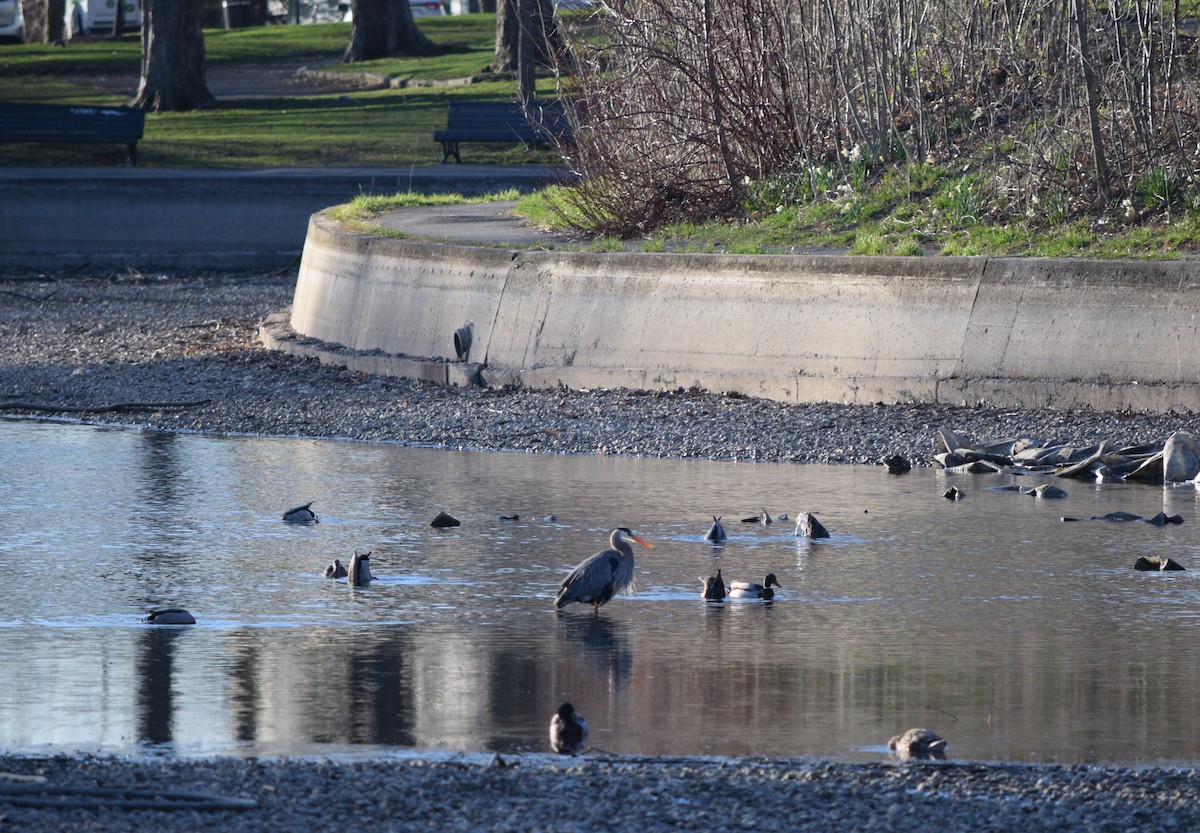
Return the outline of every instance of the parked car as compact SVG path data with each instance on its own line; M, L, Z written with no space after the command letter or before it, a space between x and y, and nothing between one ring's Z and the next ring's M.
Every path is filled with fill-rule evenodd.
M20 0L0 0L0 39L24 42L25 36L23 14Z
M299 4L299 23L339 21L352 22L353 16L348 0L316 0L316 2L306 2L302 0ZM447 13L443 0L408 0L413 17L443 15ZM286 0L268 0L268 13L271 18L280 22L287 22L288 5Z
M114 22L117 0L68 0L64 21L64 36L68 39L96 32L110 31ZM125 26L129 29L139 29L141 25L141 10L139 0L118 0L124 4Z
M409 4L413 17L444 15L446 12L442 0L409 0Z

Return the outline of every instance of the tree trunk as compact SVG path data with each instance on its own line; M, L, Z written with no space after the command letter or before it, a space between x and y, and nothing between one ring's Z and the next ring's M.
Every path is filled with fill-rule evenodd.
M408 0L352 0L353 18L349 43L343 57L343 63L351 63L398 55L419 55L432 54L442 50L428 38L416 27Z
M207 87L204 42L201 26L201 4L186 0L142 0L142 39L141 78L134 105L156 112L204 109L214 105L216 100Z
M116 4L114 10L113 26L110 35L112 39L119 39L125 33L126 23L126 15L125 4L126 0L116 0Z
M1087 37L1086 0L1071 0L1070 12L1075 25L1079 58L1086 94L1089 129L1092 146L1094 171L1098 193L1106 202L1109 198L1108 179L1108 170L1102 137L1099 112L1099 84L1095 76Z
M56 43L64 40L64 19L66 7L65 0L20 0L25 23L25 34L27 43Z
M517 0L497 0L496 37L496 46L491 68L494 73L518 72L521 35L520 11ZM531 20L530 36L533 42L533 51L539 63L553 63L554 59L562 50L563 42L554 13L554 0L527 0L535 7L528 13Z

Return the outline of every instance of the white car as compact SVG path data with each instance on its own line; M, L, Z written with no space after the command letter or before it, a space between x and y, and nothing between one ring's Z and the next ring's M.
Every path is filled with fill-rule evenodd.
M111 31L114 22L117 0L68 0L64 20L64 37L69 39L95 32ZM126 28L135 30L141 28L141 10L139 0L118 0L124 4L124 24Z
M20 0L0 0L0 39L24 42L25 36L23 14Z

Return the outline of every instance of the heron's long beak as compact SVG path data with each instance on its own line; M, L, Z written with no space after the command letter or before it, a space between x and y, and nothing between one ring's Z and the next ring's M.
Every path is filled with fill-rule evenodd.
M635 541L644 546L648 548L653 548L653 545L642 538L635 534L631 534L631 538Z

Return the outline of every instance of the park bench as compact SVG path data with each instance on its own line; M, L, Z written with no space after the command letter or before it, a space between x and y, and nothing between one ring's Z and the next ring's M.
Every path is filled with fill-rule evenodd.
M0 102L0 142L61 143L125 143L128 148L127 165L136 166L136 144L143 135L145 114L143 109L117 106L63 105Z
M537 146L547 146L556 140L570 142L572 134L569 119L561 101L533 102L528 115L520 102L484 101L459 101L449 104L446 128L434 132L434 141L442 143L444 164L452 155L461 164L459 142L517 142Z

